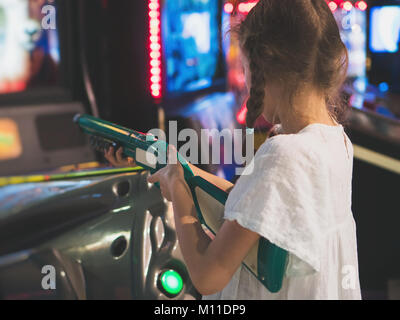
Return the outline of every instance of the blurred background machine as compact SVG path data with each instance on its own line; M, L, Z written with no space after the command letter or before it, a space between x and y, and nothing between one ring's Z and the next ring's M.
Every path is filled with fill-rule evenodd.
M257 2L253 1L191 0L166 0L120 1L100 0L0 0L0 229L15 231L14 235L1 241L0 260L0 297L21 299L38 298L161 298L165 299L200 298L192 287L179 252L164 246L175 239L173 226L169 224L171 213L155 189L148 190L142 172L132 169L125 171L109 169L102 156L90 149L88 142L71 120L75 113L88 113L136 130L145 132L153 128L169 129L169 121L177 121L178 129L245 129L247 95L238 45L228 32L231 25L244 18ZM350 66L342 95L350 107L346 128L355 146L353 210L357 224L361 286L364 299L385 299L398 297L400 276L400 239L397 230L400 220L397 198L400 177L400 1L335 1L327 1L336 19L343 39L349 51ZM60 288L57 292L43 292L40 287L41 264L49 264L64 272L57 277ZM238 165L223 158L221 165L205 165L204 168L230 180L235 180L234 170ZM260 118L255 129L256 147L263 142L271 125ZM172 282L180 288L177 294L168 293L160 282L163 274L171 270ZM86 206L80 206L82 199L89 199ZM221 141L221 156L226 147ZM214 138L210 130L209 141Z

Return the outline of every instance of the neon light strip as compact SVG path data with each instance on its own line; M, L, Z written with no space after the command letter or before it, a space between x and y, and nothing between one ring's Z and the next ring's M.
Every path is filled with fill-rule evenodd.
M341 1L333 0L326 0L326 1L332 12L335 12L338 8L340 5L340 8L346 11L350 11L354 8L364 11L368 8L368 5L364 0L358 1L354 4L353 5L353 1L349 1L339 0Z
M332 12L334 12L338 9L339 5L343 10L350 11L354 8L364 11L368 8L368 6L366 2L362 0L355 3L355 5L350 1L342 1L326 0L326 1ZM252 8L256 5L258 1L249 1L247 2L242 2L238 4L238 11L243 14L248 14ZM224 6L224 11L227 13L232 14L234 11L234 4L231 2L226 2Z
M160 17L161 13L160 8L160 4L159 0L149 0L149 36L150 78L150 89L152 97L158 99L162 97L162 79L161 38L161 24Z
M26 176L21 176L0 178L0 187L11 185L29 183L36 183L52 181L71 179L87 177L94 177L98 176L116 174L136 172L145 170L141 167L131 167L133 168L128 168L108 169L96 171L87 172L79 172L63 174L57 174L49 176L44 175Z
M387 156L368 149L357 145L353 145L354 151L354 157L358 159L386 170L388 170L395 173L400 174L400 160L395 159Z
M248 14L258 2L259 1L252 1L250 2L243 2L238 5L238 8L239 12L244 14Z

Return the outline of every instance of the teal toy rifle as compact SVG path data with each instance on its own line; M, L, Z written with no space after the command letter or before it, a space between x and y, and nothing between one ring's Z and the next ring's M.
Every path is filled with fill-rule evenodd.
M137 164L153 173L166 166L168 143L157 139L152 135L142 133L87 115L76 115L74 120L86 134L90 135L91 144L100 151L106 150L111 146L123 148L123 156L134 158ZM187 161L178 153L178 159L184 170L184 177L191 190L199 219L214 235L220 229L224 221L224 206L228 197L227 193L201 177L194 175ZM244 266L249 269L270 292L277 292L281 289L285 271L288 253L270 242L266 238L261 238L251 250L243 262Z

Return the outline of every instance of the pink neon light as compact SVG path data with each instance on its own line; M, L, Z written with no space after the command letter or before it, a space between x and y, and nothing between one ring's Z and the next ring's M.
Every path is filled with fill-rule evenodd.
M330 1L328 4L328 5L332 12L335 12L336 11L338 7L336 3L334 1Z
M365 11L368 7L367 3L364 1L359 1L357 2L356 3L356 8L357 8L362 11Z
M257 3L259 1L252 1L250 2L243 2L239 4L238 9L240 13L246 14L250 12Z
M347 11L351 11L353 7L353 5L350 1L346 1L342 3L342 8Z
M232 13L234 9L234 7L232 3L229 2L225 4L224 7L224 11L227 13Z
M149 4L148 6L149 10L148 14L150 19L149 20L149 46L150 68L150 73L149 80L152 98L162 98L162 84L161 86L162 78L162 65L160 60L161 58L161 48L160 27L161 23L160 18L160 5L159 0L149 0Z
M244 124L246 123L247 109L246 104L243 104L242 108L241 109L237 114L236 118L239 124L245 125Z

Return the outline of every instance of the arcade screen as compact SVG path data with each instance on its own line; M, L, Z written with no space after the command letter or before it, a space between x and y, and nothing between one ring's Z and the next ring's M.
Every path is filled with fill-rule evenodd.
M375 7L371 8L370 41L370 50L373 52L379 52L394 53L399 50L400 36L400 6L385 6L383 7Z
M163 41L165 53L165 58L167 91L172 94L181 93L204 89L213 85L217 72L220 52L219 29L219 0L166 0L162 12L162 19Z
M4 160L8 160L18 158L22 153L22 144L20 139L19 130L17 123L13 120L8 118L0 118L0 161Z
M340 32L342 40L348 49L349 59L348 76L357 78L366 76L366 59L367 55L366 50L366 33L367 16L366 12L355 8L349 11L338 9L333 12L333 14L337 22Z
M56 85L58 81L59 51L59 44L57 31L55 25L55 7L52 5L54 0L0 0L0 94L19 92L37 87L46 87Z

